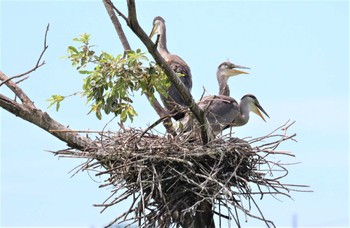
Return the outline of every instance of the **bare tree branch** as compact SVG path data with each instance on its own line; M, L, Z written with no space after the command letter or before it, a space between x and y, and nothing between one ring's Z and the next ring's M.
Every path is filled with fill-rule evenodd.
M73 132L69 129L56 121L50 117L47 113L39 109L37 109L34 103L18 85L12 80L29 74L37 69L41 66L45 64L45 61L41 62L43 56L48 47L47 42L47 36L49 29L49 25L47 25L44 41L44 47L37 61L35 66L30 70L22 74L17 75L10 78L5 75L1 70L0 73L0 81L2 81L0 86L5 85L13 92L15 96L21 100L21 104L15 101L0 93L0 107L17 116L45 130L59 139L67 143L68 146L72 148L85 151L94 144L89 138L81 136L77 132Z
M20 104L9 98L1 94L0 95L0 106L9 112L31 123L32 123L48 132L56 137L61 140L67 143L68 146L79 150L86 150L93 144L91 140L78 134L75 132L70 132L68 128L67 128L50 117L47 113L42 111L38 109L33 105L29 106L25 104Z
M16 83L15 83L9 78L1 71L0 72L0 80L4 82L2 83L7 85L6 86L18 97L19 97L23 104L29 107L35 108L34 104L29 98L22 90L20 87L18 87Z
M0 87L8 81L13 80L13 79L22 77L31 73L39 68L45 64L45 61L41 62L41 60L44 54L48 47L47 42L47 36L49 29L49 23L46 28L44 39L44 46L43 50L40 55L37 61L35 66L31 69L28 71L24 73L7 78L7 79L0 83ZM18 82L16 83L18 83L24 80L23 79Z
M125 51L127 50L131 50L130 44L129 43L127 39L120 23L113 9L113 6L110 0L103 0L103 3L111 20L113 25L114 25L115 29L122 44Z

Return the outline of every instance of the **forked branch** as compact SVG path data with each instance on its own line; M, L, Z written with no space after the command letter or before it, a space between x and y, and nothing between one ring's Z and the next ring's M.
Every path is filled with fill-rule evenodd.
M46 28L44 39L44 47L37 61L35 66L31 69L26 72L22 73L21 74L10 77L0 83L0 87L7 82L16 78L20 78L29 74L33 72L45 64L45 61L40 62L44 54L48 47L47 42L47 37L49 29L49 23ZM22 81L26 79L25 77L24 79L20 80L17 84Z
M6 74L0 71L0 76L1 86L5 85L12 91L14 95L20 99L21 103L18 102L0 93L0 107L17 116L41 128L63 141L67 143L68 146L79 150L85 150L91 146L92 142L89 138L81 136L75 132L70 132L70 130L50 117L47 113L37 108L34 103L20 87L13 80L13 79L22 77L28 75L40 67L45 64L45 61L41 61L44 54L48 47L47 42L47 36L49 28L49 24L46 29L44 43L44 47L37 61L35 66L30 70L22 74L17 75L12 77L7 77Z
M126 23L130 28L139 38L143 42L147 49L154 59L158 65L162 67L165 73L168 77L170 81L180 93L189 108L193 113L196 118L200 124L201 128L201 137L204 144L208 143L209 141L213 139L213 136L210 125L207 120L202 110L198 106L194 100L191 94L164 59L157 50L156 46L149 37L144 31L139 24L137 19L136 6L134 0L127 0L128 10L128 18L123 14L115 7L111 1L106 0L110 6L114 10L124 19Z
M112 23L114 26L125 51L131 50L131 47L120 23L117 16L114 11L116 11L124 20L128 21L126 17L116 8L110 0L103 0L103 3L107 11L107 12L111 19ZM168 117L169 114L167 112L160 104L156 98L152 99L150 97L148 94L145 94L150 103L156 112L160 117L160 119L164 119L163 125L168 130L166 131L174 136L176 135L176 133L175 129L174 129L171 121L171 117Z

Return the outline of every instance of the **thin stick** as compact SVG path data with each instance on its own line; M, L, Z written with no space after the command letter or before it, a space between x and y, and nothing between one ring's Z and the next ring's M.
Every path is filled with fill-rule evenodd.
M45 64L45 61L41 62L41 60L48 47L47 42L47 37L49 29L49 23L46 28L44 39L44 47L37 61L35 66L31 69L26 72L8 78L2 82L0 83L0 87L4 84L11 80L16 79L14 78L19 78L29 74L36 70ZM18 80L17 84L22 81L23 81L23 79L19 81ZM27 76L25 79L28 78Z
M103 134L103 131L99 131L83 130L49 130L49 132L56 133L62 133L66 132L77 133L92 133Z

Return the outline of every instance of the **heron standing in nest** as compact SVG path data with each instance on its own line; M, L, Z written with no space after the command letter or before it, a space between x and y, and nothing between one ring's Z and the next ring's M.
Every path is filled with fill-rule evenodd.
M153 24L153 28L151 32L150 37L151 39L155 34L159 35L157 45L158 50L161 55L170 66L171 66L172 70L180 76L179 78L189 91L191 91L192 85L192 77L191 72L189 67L183 59L177 55L172 54L168 51L167 46L166 29L165 22L163 18L159 16L154 18ZM183 118L185 114L184 106L186 108L186 103L179 92L172 84L167 90L168 97L160 96L162 101L165 107L173 116L174 120L179 120Z
M233 126L241 126L246 124L249 120L249 113L253 112L261 117L265 122L262 112L268 117L268 115L259 103L258 99L254 95L250 94L244 95L239 104L234 98L230 97L230 90L227 82L230 77L249 73L237 69L249 69L249 68L237 65L230 62L225 62L220 64L217 71L217 78L219 86L219 95L211 96L206 96L197 103L200 108L203 109L210 124L214 135L218 135L224 130ZM185 132L192 128L193 122L187 115L182 123L185 127Z

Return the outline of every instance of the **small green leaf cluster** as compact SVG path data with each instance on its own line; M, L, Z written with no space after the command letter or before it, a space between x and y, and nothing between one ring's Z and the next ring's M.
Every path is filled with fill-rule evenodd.
M61 101L62 101L66 98L64 96L58 95L52 95L51 98L47 99L47 101L51 103L50 104L48 107L49 108L52 106L56 104L56 111L58 111L60 107Z
M97 55L93 49L94 45L89 45L90 35L84 34L79 38L72 39L82 45L78 47L69 46L67 58L71 60L73 66L77 69L80 74L86 76L83 80L83 94L87 99L87 103L91 103L91 109L89 113L94 112L99 120L102 118L102 111L106 114L114 113L113 114L120 117L120 121L124 122L128 119L132 121L137 114L133 106L134 91L141 91L141 94L146 94L153 103L155 90L166 97L166 89L171 85L161 68L147 58L145 54L139 49L135 51L128 51L123 54L115 56L103 51ZM60 96L51 98L52 105L56 103L56 109L59 108Z

